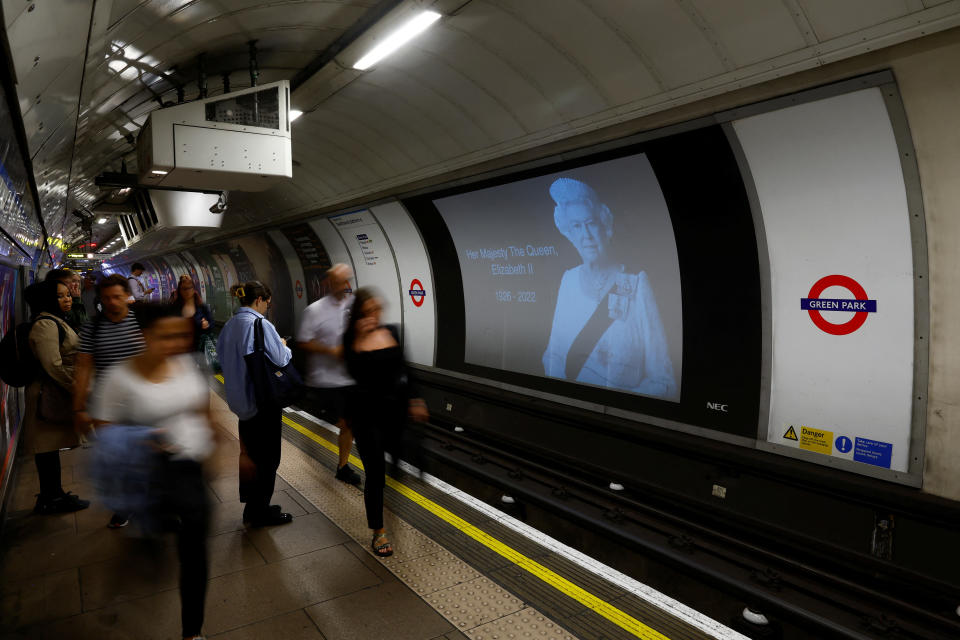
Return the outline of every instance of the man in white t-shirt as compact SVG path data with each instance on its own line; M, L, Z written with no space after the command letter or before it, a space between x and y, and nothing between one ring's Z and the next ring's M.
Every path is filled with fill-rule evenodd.
M146 288L141 281L141 277L145 270L144 266L140 263L136 262L131 266L131 274L128 278L130 285L132 301L141 302L150 294L155 290L152 288Z
M348 374L343 358L342 338L347 327L348 317L353 300L349 281L353 274L350 266L340 263L330 268L327 273L327 295L309 305L304 311L297 336L298 346L308 353L305 381L309 391L308 397L310 405L316 408L323 419L339 428L339 460L336 478L350 484L360 484L360 477L348 464L353 437L347 422L345 413L350 394L355 382Z

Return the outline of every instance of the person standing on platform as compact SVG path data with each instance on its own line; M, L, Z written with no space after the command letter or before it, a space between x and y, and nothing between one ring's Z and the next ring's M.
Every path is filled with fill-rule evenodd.
M98 291L103 313L84 325L80 332L80 344L76 360L73 399L74 423L77 432L83 434L91 429L92 421L87 408L91 390L96 393L110 369L119 363L142 352L144 347L143 337L134 313L129 304L130 292L128 280L119 274L114 274L103 279L98 287ZM107 527L118 528L128 525L127 514L114 514Z
M425 401L416 396L405 361L398 328L393 325L381 325L382 301L371 289L361 287L356 292L343 342L347 370L357 384L348 407L348 416L351 421L365 472L364 499L368 526L374 532L371 545L376 555L383 557L392 556L393 550L383 525L383 495L385 483L385 453L389 451L396 465L407 417L424 422L429 416Z
M146 288L142 282L141 277L145 270L145 268L141 263L137 262L131 266L131 273L128 278L132 301L136 302L145 301L143 300L155 290L152 288Z
M45 281L54 281L62 283L68 288L72 301L71 307L64 317L68 325L77 333L83 325L88 319L88 315L80 297L81 293L80 288L80 275L73 271L68 269L54 269L47 273L45 277Z
M335 478L353 485L360 484L361 478L348 464L353 438L352 432L345 418L345 411L349 396L355 384L347 372L343 356L343 338L353 297L349 281L353 274L349 266L339 263L329 269L326 276L328 293L305 309L297 335L298 345L308 353L306 377L310 404L319 408L319 415L331 424L335 424L340 430L338 439L339 460Z
M203 336L208 335L213 331L213 315L209 306L204 303L191 276L182 274L178 282L178 286L172 297L172 304L177 307L183 317L190 319L194 330L194 351L199 350Z
M281 506L270 504L281 456L282 408L274 404L258 407L256 390L247 369L245 356L254 352L254 333L256 320L262 320L265 354L277 367L290 363L292 353L269 320L263 316L270 307L272 295L270 289L258 280L231 287L231 294L239 299L241 306L227 322L220 333L217 346L229 408L238 416L241 448L240 501L246 503L243 514L243 521L255 527L285 524L292 521L292 515L281 511ZM254 468L251 474L243 462L250 459Z
M30 349L38 366L37 376L27 387L23 445L28 452L33 452L38 473L40 489L34 509L36 514L58 514L86 509L90 503L69 492L64 492L61 483L60 449L75 447L79 444L78 435L73 427L69 405L73 382L74 363L79 339L65 319L73 303L66 285L53 279L28 286L24 294L33 314L29 340Z

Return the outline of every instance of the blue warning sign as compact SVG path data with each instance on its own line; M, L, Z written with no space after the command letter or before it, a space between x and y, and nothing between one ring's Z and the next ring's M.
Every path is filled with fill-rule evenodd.
M887 468L891 467L893 445L890 443L883 442L870 439L857 437L854 449L854 459L855 461L882 467Z
M846 454L853 448L853 444L850 438L845 436L841 436L836 439L835 445L838 452Z

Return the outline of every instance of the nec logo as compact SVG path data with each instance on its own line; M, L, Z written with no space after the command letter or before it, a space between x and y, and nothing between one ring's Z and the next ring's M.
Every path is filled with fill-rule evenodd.
M724 412L724 413L728 412L728 405L721 403L707 402L706 405L708 409L716 411Z

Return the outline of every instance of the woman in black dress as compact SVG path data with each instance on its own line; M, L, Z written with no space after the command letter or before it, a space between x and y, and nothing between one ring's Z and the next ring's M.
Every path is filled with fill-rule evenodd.
M369 288L361 288L356 291L348 327L344 335L344 355L348 371L356 383L355 392L349 404L350 420L365 472L364 497L368 525L373 531L372 547L377 556L384 557L392 555L393 551L383 525L383 494L385 483L385 452L390 452L393 459L397 460L404 426L408 416L419 421L426 421L429 417L425 402L415 394L404 359L398 330L394 325L385 326L381 324L382 300Z

